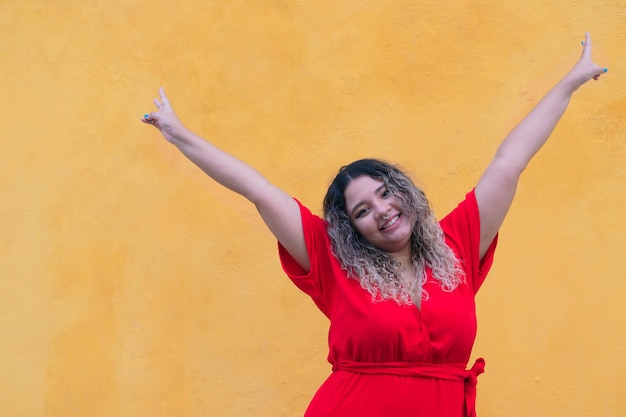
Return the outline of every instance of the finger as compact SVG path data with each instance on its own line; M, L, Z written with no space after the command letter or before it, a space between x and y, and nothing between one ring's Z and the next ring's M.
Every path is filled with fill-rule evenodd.
M582 57L591 59L591 51L592 47L591 38L588 32L585 32L585 40L583 46L583 50Z
M162 102L166 108L171 109L171 106L169 100L166 95L162 86L159 90L160 97Z
M153 101L153 102L157 108L157 109L162 110L163 108L163 106L161 102L158 98L154 98Z
M142 120L143 121L146 123L153 124L157 122L158 120L158 119L155 113L149 113L145 114Z
M608 68L604 67L606 68L602 68L602 71L594 76L592 78L597 81L600 77L602 75L608 72Z

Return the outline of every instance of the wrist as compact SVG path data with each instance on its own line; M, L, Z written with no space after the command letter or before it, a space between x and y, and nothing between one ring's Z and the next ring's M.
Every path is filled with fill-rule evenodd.
M556 86L559 87L567 94L571 95L583 85L587 80L580 79L580 77L576 77L576 75L569 72Z
M204 139L203 139L191 131L181 125L181 128L171 134L172 139L171 143L181 150L192 147L200 141L204 142Z

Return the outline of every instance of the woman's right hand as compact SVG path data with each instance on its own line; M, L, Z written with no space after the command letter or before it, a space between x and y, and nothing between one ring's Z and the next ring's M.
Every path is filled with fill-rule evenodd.
M158 110L147 114L141 119L142 122L156 127L167 141L176 145L177 143L187 130L183 124L182 124L173 110L171 105L162 87L159 90L159 98L155 98L153 101Z

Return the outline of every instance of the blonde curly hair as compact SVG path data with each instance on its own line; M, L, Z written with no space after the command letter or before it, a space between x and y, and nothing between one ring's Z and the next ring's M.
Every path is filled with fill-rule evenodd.
M426 279L426 267L431 269L433 278L439 281L444 291L453 291L465 278L464 273L453 251L445 244L443 232L431 209L425 194L415 186L411 179L396 166L376 159L362 159L342 167L329 187L324 199L323 208L324 216L328 224L327 229L334 254L350 277L359 280L363 288L369 291L375 301L393 299L399 304L412 304L412 294L421 294L422 299L428 299L428 294L422 289ZM409 285L402 278L405 270L395 257L379 249L363 238L353 226L347 211L344 193L349 183L354 179L364 175L384 182L390 191L400 199L403 212L410 213L416 219L411 238L412 260L419 277L418 281Z

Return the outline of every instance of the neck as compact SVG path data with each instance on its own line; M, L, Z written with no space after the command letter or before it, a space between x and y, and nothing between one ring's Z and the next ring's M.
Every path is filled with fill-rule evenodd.
M398 262L408 271L413 271L413 264L412 255L410 247L406 248L400 252L395 253L391 253L391 255L395 257Z

